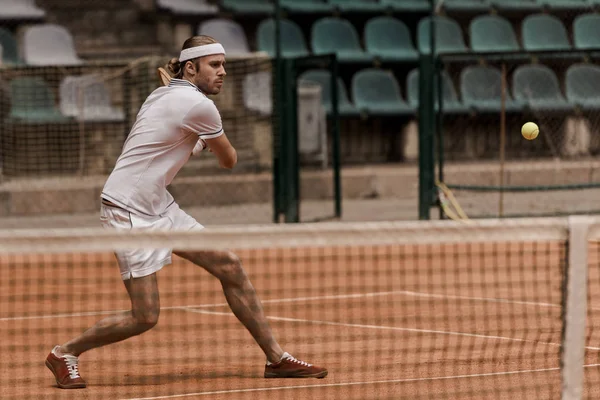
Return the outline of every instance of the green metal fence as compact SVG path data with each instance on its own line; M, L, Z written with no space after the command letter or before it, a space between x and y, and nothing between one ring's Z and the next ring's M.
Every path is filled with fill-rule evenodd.
M569 76L573 69L594 68L600 56L598 49L570 47L563 50L526 48L525 44L517 51L484 51L472 48L462 52L443 51L435 42L438 17L456 18L443 13L436 0L431 0L431 54L421 54L420 69L419 143L419 219L431 219L431 208L439 207L441 219L449 216L441 209L449 193L453 204L463 209L470 218L487 217L544 216L600 212L593 200L600 192L599 157L600 105L576 101L573 95L587 86L584 81L574 88ZM501 94L496 106L489 108L465 97L468 75L466 70L487 69L501 75ZM519 35L527 13L507 15L499 13L456 17L465 38L475 34L468 27L475 18L482 15L502 18L510 23ZM552 10L548 12L569 28L577 17L593 10L566 11ZM521 126L530 120L540 126L540 137L531 141L525 140L520 133ZM535 93L546 93L556 86L556 96L538 100ZM447 92L447 83L457 93L455 102ZM535 74L542 75L548 79L537 82ZM489 84L492 92L492 83L482 81L478 87ZM457 103L465 109L456 111Z
M273 159L273 222L281 222L292 223L303 221L300 214L300 206L302 199L300 180L301 164L300 159L298 125L298 80L300 73L309 68L316 67L329 71L331 78L331 112L328 116L328 134L332 139L331 160L333 196L333 207L332 214L323 216L322 219L340 218L342 213L341 175L340 156L340 130L339 125L337 84L338 74L338 63L335 55L298 57L290 58L282 56L281 49L280 23L282 19L281 9L277 0L275 17L276 55L274 60L273 77L274 84Z

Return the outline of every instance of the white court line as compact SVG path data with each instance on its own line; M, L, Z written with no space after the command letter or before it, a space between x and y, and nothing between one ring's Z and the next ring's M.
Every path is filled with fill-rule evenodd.
M323 384L288 386L270 387L257 388L237 389L203 392L172 395L168 395L153 397L120 399L123 400L153 400L170 399L197 396L204 396L226 394L260 392L276 391L300 389L354 386L378 384L403 383L433 381L472 378L479 378L495 376L502 376L520 374L557 371L561 368L547 368L545 369L521 370L502 372L464 375L444 376L425 378L412 378L385 380L350 382ZM599 364L584 365L584 368L600 366Z
M404 294L410 296L432 298L447 299L451 299L468 300L490 302L510 304L525 305L545 307L556 308L562 307L558 304L539 302L524 301L514 300L499 298L477 297L464 296L452 295L447 295L428 293L424 292L404 291L399 291L398 294Z
M558 343L548 342L491 335L485 335L461 332L446 331L410 328L399 327L379 325L370 325L346 323L331 321L292 318L272 316L266 316L267 319L278 321L293 322L299 322L323 325L337 326L368 329L401 331L415 333L421 333L440 334L454 336L463 336L484 339L488 339L509 341L524 342L549 345L552 346L562 346ZM200 314L230 316L235 316L231 313L192 309L181 307L181 310ZM600 351L600 347L594 347L586 346L585 349L597 351Z
M491 302L545 307L560 308L560 305L549 303L512 300L499 298L475 297L437 294L431 293L400 290L396 291L361 293L338 295L327 295L263 300L262 304L269 304L290 303L308 301L324 300L347 299L366 298L391 295L405 295L419 297L442 299L454 299ZM69 313L38 315L28 316L6 317L0 318L0 322L13 321L42 319L63 318L87 316L98 316L128 311L130 310L104 310L98 311ZM161 310L171 310L185 308L207 308L229 306L226 302L220 303L193 305L181 306L161 307ZM600 307L590 307L591 310L600 310Z
M263 300L262 304L277 303L289 303L306 301L323 300L360 298L364 298L401 294L405 291L387 291L385 292L355 293L353 294L300 297L277 299ZM46 319L72 317L91 316L96 316L129 311L130 310L106 310L102 311L98 311L54 314L27 316L7 317L0 318L0 322L7 321L32 320L37 319ZM197 305L177 306L161 307L161 310L175 310L191 308L210 308L224 306L228 306L228 303L224 302L223 303L203 304Z

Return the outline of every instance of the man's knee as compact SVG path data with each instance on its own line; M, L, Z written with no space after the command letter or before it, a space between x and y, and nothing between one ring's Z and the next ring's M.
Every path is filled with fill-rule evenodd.
M143 332L151 329L157 325L159 319L160 309L159 307L153 307L143 310L134 310L133 313L136 323L140 331Z
M221 274L222 276L221 281L231 284L241 285L247 280L247 276L241 262L240 258L234 253L229 251L225 255L223 264L221 267Z

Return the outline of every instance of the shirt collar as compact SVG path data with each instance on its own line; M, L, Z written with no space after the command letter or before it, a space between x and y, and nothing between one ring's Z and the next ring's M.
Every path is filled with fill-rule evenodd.
M191 87L195 89L200 92L202 91L195 85L189 81L184 79L182 79L172 78L168 86L171 87Z

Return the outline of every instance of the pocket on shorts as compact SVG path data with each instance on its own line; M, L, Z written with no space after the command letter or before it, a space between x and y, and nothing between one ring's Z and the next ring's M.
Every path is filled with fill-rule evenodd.
M128 215L131 220L132 229L147 230L168 230L173 228L173 222L166 216L140 216L132 213Z
M103 227L108 228L131 229L132 225L131 220L129 216L129 212L125 210L113 207L108 207L102 204L100 215L100 221Z

